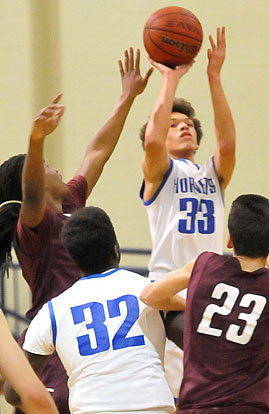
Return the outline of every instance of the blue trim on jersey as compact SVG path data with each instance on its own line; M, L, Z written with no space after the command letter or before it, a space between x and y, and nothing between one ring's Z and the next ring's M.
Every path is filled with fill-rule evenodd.
M175 159L178 161L182 161L186 163L187 165L188 163L186 159L178 158L180 159Z
M189 160L180 158L175 160L180 161L181 161L186 163L187 165ZM196 170L200 170L200 166L197 164L193 164L190 160L191 164L192 164L198 169Z
M48 305L50 317L51 321L52 329L53 344L55 348L56 345L57 329L57 327L56 320L54 311L53 306L51 301L52 300L48 301Z
M220 189L221 196L224 207L225 206L224 197L221 186L220 180L217 174L214 160L214 156L212 156L212 160L213 168L217 177Z
M145 185L144 179L143 181L140 192L140 197L143 201L143 204L146 206L152 204L159 194L166 182L172 170L173 166L173 161L170 157L170 164L169 168L164 175L162 180L159 186L154 194L148 201L144 201L143 198L143 197Z
M106 277L116 272L117 271L122 270L119 268L115 268L117 269L113 269L107 272L106 272L99 274L92 274L84 277L79 280L79 281L87 279L96 278Z

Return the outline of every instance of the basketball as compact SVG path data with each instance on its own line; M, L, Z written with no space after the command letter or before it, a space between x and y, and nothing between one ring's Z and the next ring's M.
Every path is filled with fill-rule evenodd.
M175 6L161 8L154 12L149 18L144 26L143 39L145 48L151 59L157 62L173 68L179 65L188 63L197 55L201 47L203 39L203 30L200 22L196 16L190 11L184 8Z

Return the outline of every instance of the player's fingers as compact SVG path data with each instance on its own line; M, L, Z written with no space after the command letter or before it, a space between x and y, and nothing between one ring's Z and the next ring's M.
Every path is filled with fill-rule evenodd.
M129 59L128 50L125 50L124 53L125 58L124 60L125 72L128 72L129 70Z
M129 69L130 71L134 69L134 56L133 47L129 47Z
M135 65L135 69L138 73L140 70L140 50L139 47L136 51Z
M150 77L154 70L154 69L152 66L151 69L150 67L146 73L145 78L144 78L147 83L149 78Z
M53 113L53 116L49 117L49 119L48 120L50 124L54 124L53 123L57 125L61 117L63 116L65 108L60 108L58 111Z
M63 94L64 93L59 93L52 101L51 103L54 104L58 103L61 98Z
M152 66L157 67L155 68L160 68L164 66L164 65L161 64L157 62L150 58L149 54L147 57Z
M221 32L219 26L217 29L217 46L219 47L221 39Z
M119 71L120 71L121 76L125 75L124 74L124 70L123 65L121 60L118 60Z
M214 50L216 49L216 45L213 39L212 35L209 35L209 40L213 51Z
M185 65L190 68L195 62L196 62L194 58L193 59L192 58L190 62Z
M65 109L65 107L63 106L61 107L60 107L56 113L56 115L55 115L57 118L58 119L62 117L64 113Z
M65 106L61 104L62 105L58 104L51 104L49 105L45 108L44 109L58 110L56 109L60 108Z
M50 105L40 111L39 115L44 117L45 116L46 118L50 118L55 116L55 114L62 113L63 113L65 107L62 105Z
M226 40L225 31L225 27L224 25L221 29L220 38L221 42L225 47L226 45Z

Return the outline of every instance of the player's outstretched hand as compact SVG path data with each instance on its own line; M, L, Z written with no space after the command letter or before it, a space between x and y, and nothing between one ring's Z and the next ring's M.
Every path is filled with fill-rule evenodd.
M217 43L214 42L212 35L209 36L209 40L212 47L207 50L208 62L207 70L208 76L213 76L215 75L219 76L221 69L225 59L226 50L226 46L225 27L220 27L222 28L217 28Z
M122 89L123 93L133 97L137 96L143 92L148 82L148 80L153 71L152 67L147 70L145 77L142 77L140 70L140 49L137 49L135 59L134 58L134 52L132 46L129 49L124 51L124 63L120 60L118 61L122 82Z
M58 94L52 101L48 106L40 110L33 122L31 134L31 138L36 140L41 139L53 132L56 128L63 114L65 109L64 105L59 105L58 103L63 94Z
M151 64L159 70L163 76L168 75L168 76L172 76L178 79L178 80L186 74L191 67L195 61L193 58L189 63L180 65L175 68L171 68L163 64L157 62L153 60L148 56L148 58Z

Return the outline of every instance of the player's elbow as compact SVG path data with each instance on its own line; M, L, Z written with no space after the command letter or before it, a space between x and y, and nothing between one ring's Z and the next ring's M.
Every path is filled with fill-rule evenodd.
M20 407L21 403L21 399L19 395L15 391L8 383L5 383L4 386L4 395L7 402L11 405L15 407Z
M37 412L49 414L57 414L58 412L57 408L53 400L48 392L43 387L34 387L30 390L26 390L21 397L22 406L27 413L31 408L31 412Z
M149 305L148 300L148 294L143 290L140 295L139 297L141 301L147 305Z
M155 304L154 297L150 291L146 288L141 292L140 296L140 300L144 303L149 306L154 307L154 302Z

